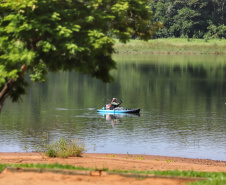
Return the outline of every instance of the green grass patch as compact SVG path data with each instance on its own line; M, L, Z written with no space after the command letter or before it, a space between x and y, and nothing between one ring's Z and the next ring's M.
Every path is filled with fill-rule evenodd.
M166 39L154 39L150 40L147 42L139 40L132 40L126 44L120 43L117 39L114 47L117 53L153 53L174 54L226 54L226 39L212 39L207 41L204 39L193 39L173 38L170 38Z
M81 170L94 171L94 169L81 167L78 167L70 165L64 165L56 163L54 164L0 164L0 171L4 170L4 168L9 167L13 167L26 168L30 168L47 169L56 169L73 170Z
M226 183L226 173L222 172L218 173L219 172L207 172L189 171L180 171L176 170L170 171L145 171L127 170L128 171L122 170L114 170L110 172L119 173L130 173L135 174L154 175L164 176L181 177L191 177L195 178L198 177L205 178L208 180L203 180L190 183L188 184L193 185L225 185Z
M226 173L222 172L221 173L213 172L208 172L188 171L180 171L176 170L170 171L146 171L126 170L114 170L102 169L110 173L115 173L126 174L128 173L138 175L157 175L162 176L183 177L200 177L205 178L208 180L203 180L190 183L188 184L193 185L225 185L226 183ZM70 165L64 165L56 163L54 164L0 164L0 171L2 171L5 167L9 166L10 167L31 168L46 169L55 169L74 170L83 170L94 171L95 169L79 167L77 167Z
M4 170L4 168L5 168L9 165L7 164L0 164L0 172Z

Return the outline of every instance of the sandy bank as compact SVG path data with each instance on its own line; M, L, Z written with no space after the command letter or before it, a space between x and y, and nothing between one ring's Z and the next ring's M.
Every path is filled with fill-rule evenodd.
M72 157L64 159L62 158L49 158L37 153L0 153L0 163L4 164L21 163L21 164L28 163L53 163L68 164L78 166L101 169L106 168L110 169L133 170L189 170L215 172L226 172L226 161L219 161L183 158L142 155L105 154L83 154L83 157ZM13 172L6 168L0 175L0 185L23 185L27 184L32 185L75 185L92 185L96 184L101 185L122 185L150 185L148 184L157 185L183 185L196 180L192 179L186 179L178 177L150 177L146 178L128 177L120 175L112 174L100 175L70 175L61 173L47 172L27 172L19 170L20 171Z
M200 159L195 159L175 157L152 156L150 155L138 155L116 154L94 154L86 153L81 156L83 157L58 158L50 158L43 156L38 153L0 153L0 163L32 163L51 163L70 164L70 165L101 169L106 168L110 169L110 170L114 169L129 170L150 170L148 171L157 170L191 170L209 172L226 172L226 161L219 161Z

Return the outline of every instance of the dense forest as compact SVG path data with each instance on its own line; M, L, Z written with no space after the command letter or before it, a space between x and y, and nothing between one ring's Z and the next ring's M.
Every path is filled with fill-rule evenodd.
M159 30L155 35L156 38L182 37L185 38L202 38L206 39L213 38L226 38L226 0L149 0L149 5L153 13L153 20L156 21L163 22L164 28Z

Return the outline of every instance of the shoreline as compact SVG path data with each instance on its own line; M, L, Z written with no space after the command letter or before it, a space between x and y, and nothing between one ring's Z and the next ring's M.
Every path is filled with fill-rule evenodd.
M212 172L226 172L226 161L223 161L206 159L184 158L180 157L158 156L153 155L125 154L91 153L86 153L82 154L82 157L56 158L52 158L45 156L41 153L25 152L0 152L0 164L29 164L27 163L36 164L40 163L47 164L51 164L56 163L63 164L67 164L75 166L96 169L122 170L153 171L158 170L163 171L168 170L172 170L187 171L191 170L195 171Z
M43 169L37 168L36 169L32 168L5 168L0 175L1 183L5 185L23 185L28 183L34 185L75 185L73 184L82 185L121 185L122 183L125 185L147 185L151 184L160 185L184 185L193 182L204 180L203 182L209 183L211 181L216 184L220 182L224 183L226 181L221 177L222 172L226 172L226 161L219 161L200 159L195 159L174 157L147 155L121 154L91 153L86 153L82 154L82 157L56 158L50 158L45 156L41 153L23 153L13 152L9 153L5 152L6 153L0 153L0 165L7 166L6 164L29 164L33 165L38 164L56 164L69 165L77 167L82 167L88 170L94 169L94 172L77 170L72 172L58 169L44 168ZM179 175L156 175L150 174L150 176L145 175L147 171L151 172L166 171L174 174L178 172L184 174L201 174L206 172L211 176L202 176L199 178L195 176L184 177ZM136 174L139 170L144 175L142 176ZM109 170L113 172L113 173L104 172L101 170ZM128 175L124 171L132 171ZM112 171L116 169L116 174ZM214 172L213 174L208 172Z
M225 50L226 46L226 44L225 40L219 39L210 39L209 41L205 41L205 39L189 39L189 40L185 38L160 38L158 39L151 39L146 42L145 41L137 40L131 40L131 41L126 43L126 44L119 42L116 38L116 42L114 46L115 51L119 54L124 53L136 54L138 53L143 54L148 53L159 54L180 55L186 54L203 55L211 55L209 54L218 55L224 55L226 54Z

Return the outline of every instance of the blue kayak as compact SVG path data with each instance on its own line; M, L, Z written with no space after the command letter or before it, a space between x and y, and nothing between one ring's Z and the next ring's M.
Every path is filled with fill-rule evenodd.
M97 109L97 112L106 113L116 113L114 114L123 113L139 113L140 111L140 109L112 109L114 110L106 109Z

